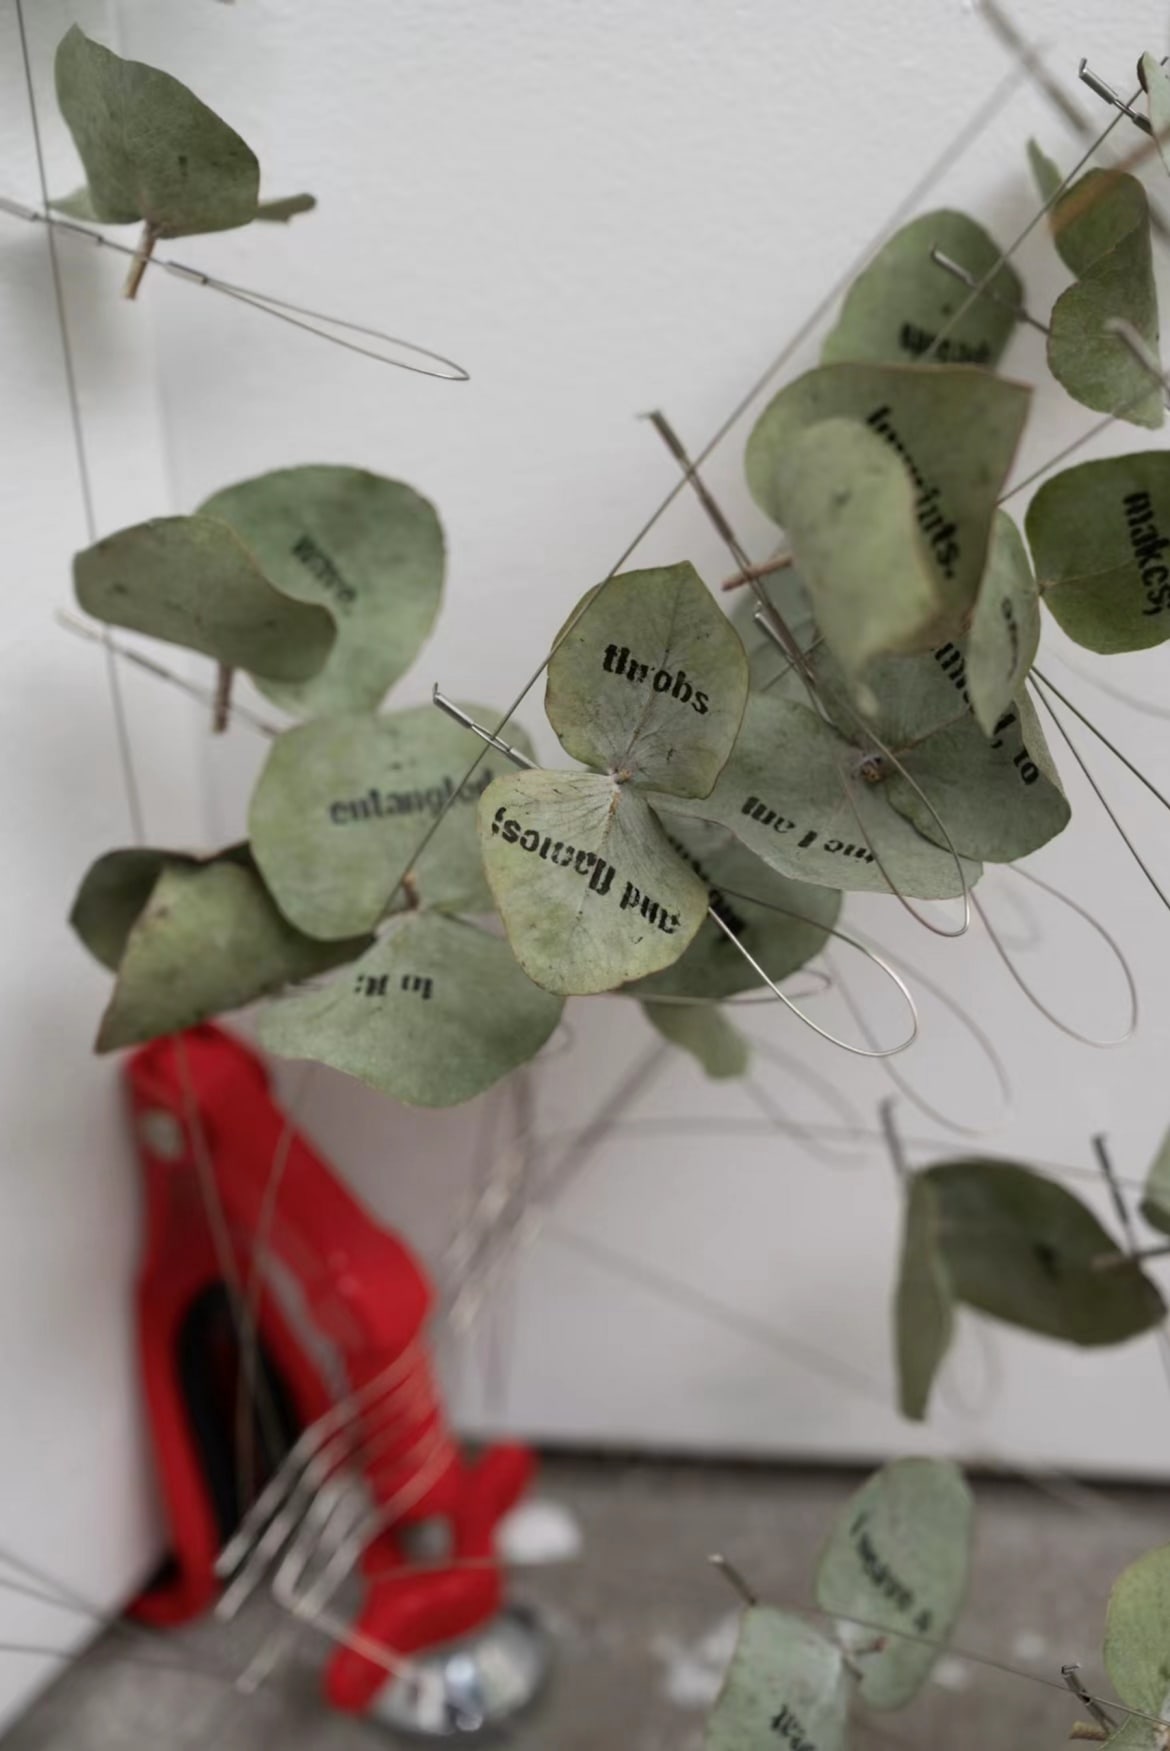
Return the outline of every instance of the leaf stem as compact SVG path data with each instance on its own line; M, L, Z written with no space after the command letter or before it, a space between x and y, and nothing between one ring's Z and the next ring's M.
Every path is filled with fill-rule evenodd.
M790 552L786 552L760 565L750 567L723 581L720 587L722 591L730 591L748 584L754 583L791 567L794 563L794 555Z
M228 729L232 711L232 689L235 670L229 665L220 662L217 667L211 726L213 734L222 734Z
M147 267L159 237L159 233L155 226L148 221L144 224L132 262L123 289L123 297L128 300L135 300Z

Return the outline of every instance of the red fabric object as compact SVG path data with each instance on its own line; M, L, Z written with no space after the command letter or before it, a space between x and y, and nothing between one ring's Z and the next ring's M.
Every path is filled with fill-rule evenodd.
M135 1603L136 1616L155 1625L177 1624L209 1608L221 1590L213 1565L233 1521L236 1353L225 1293L250 1292L266 1189L278 1149L286 1153L261 1268L257 1304L259 1341L289 1437L356 1392L361 1395L361 1420L354 1425L354 1457L387 1521L362 1563L368 1591L355 1630L404 1655L469 1632L496 1613L502 1580L493 1552L495 1526L522 1493L534 1466L527 1449L501 1445L469 1464L449 1437L425 1346L424 1327L433 1305L432 1288L407 1247L370 1217L275 1104L262 1058L214 1025L151 1043L129 1056L125 1071L145 1187L145 1238L137 1291L139 1343L146 1404L173 1557L168 1573ZM337 1708L363 1710L387 1679L384 1667L343 1646L329 1664L325 1690ZM406 1556L412 1527L441 1516L450 1533L443 1566L414 1565ZM223 1214L218 1231L208 1217L206 1190L213 1185Z

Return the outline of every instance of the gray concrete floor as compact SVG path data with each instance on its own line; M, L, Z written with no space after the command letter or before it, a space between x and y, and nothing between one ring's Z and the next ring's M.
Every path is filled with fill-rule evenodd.
M860 1478L834 1470L549 1458L540 1493L572 1509L584 1534L582 1555L572 1563L517 1573L514 1593L543 1609L558 1638L558 1664L546 1696L506 1742L515 1751L699 1751L705 1703L713 1692L733 1634L734 1600L705 1558L721 1549L771 1602L798 1607L809 1603L812 1568L832 1516ZM858 1720L852 1740L857 1751L1060 1747L1078 1710L1060 1683L1060 1664L1080 1659L1088 1683L1104 1686L1099 1653L1105 1603L1112 1580L1127 1561L1170 1537L1170 1494L1160 1489L1043 1490L1032 1484L977 1479L976 1556L969 1599L950 1653L912 1707L898 1715ZM227 1628L205 1623L159 1642L113 1630L79 1660L4 1739L5 1751L303 1751L362 1751L390 1743L384 1729L330 1714L319 1701L316 1680L325 1645L302 1634L272 1680L254 1699L240 1699L214 1672L239 1671L278 1620L266 1604ZM200 1662L206 1670L148 1668L145 1661Z

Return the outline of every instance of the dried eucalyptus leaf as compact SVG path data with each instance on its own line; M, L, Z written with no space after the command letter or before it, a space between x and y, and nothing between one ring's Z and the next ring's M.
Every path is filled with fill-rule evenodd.
M837 323L822 347L822 363L853 360L895 364L913 362L929 350L969 295L960 281L930 258L933 247L980 280L994 269L987 290L945 334L931 358L941 364L962 363L991 368L999 361L1015 327L1014 309L1023 302L1023 286L992 237L977 222L957 210L942 210L920 215L897 231L856 279L846 297Z
M707 886L673 848L646 802L636 791L603 775L533 770L498 777L483 794L478 809L480 838L487 877L517 959L532 979L548 989L565 995L597 993L652 973L676 961L695 936L706 914Z
M1144 188L1136 178L1113 171L1091 170L1061 196L1049 216L1062 257L1079 278L1058 299L1052 311L1047 351L1050 369L1068 393L1084 405L1147 427L1161 427L1164 416L1164 391L1120 337L1108 331L1108 322L1124 318L1157 356L1159 332L1148 202Z
M1170 1130L1163 1137L1156 1155L1149 1168L1140 1208L1143 1218L1154 1228L1165 1234L1170 1234Z
M89 951L110 971L118 969L130 930L145 907L162 871L172 866L197 867L199 859L177 852L136 847L113 850L96 859L83 878L69 915L69 923Z
M248 825L256 860L280 909L297 928L317 938L343 937L373 928L390 904L392 890L427 829L453 796L446 819L412 871L420 899L429 909L480 912L492 909L480 851L475 805L485 789L508 765L491 749L473 776L457 790L464 773L483 746L475 735L429 705L379 717L356 713L318 719L287 731L274 742L251 799ZM495 721L499 713L474 704L466 709L480 721ZM514 726L509 733L517 747L532 752L525 733Z
M708 886L710 904L741 944L777 983L788 977L820 952L840 913L841 896L832 889L785 878L724 832L706 822L672 820L666 828L672 844ZM683 955L669 967L630 988L632 996L670 995L722 999L763 983L759 975L714 921L708 917Z
M730 1079L744 1074L750 1062L750 1048L744 1037L716 1006L643 1001L642 1008L648 1022L669 1042L691 1053L711 1079Z
M1152 647L1170 636L1170 453L1149 451L1081 463L1051 478L1040 487L1028 508L1025 524L1042 598L1063 630L1078 644L1104 655Z
M846 1751L849 1701L849 1683L841 1650L801 1619L767 1606L752 1606L742 1614L734 1655L704 1734L703 1751L779 1751Z
M94 207L92 198L88 186L83 185L68 195L57 199L51 200L49 204L51 209L72 218L91 223L100 222Z
M254 216L256 220L265 222L286 223L298 215L314 210L317 204L316 197L306 192L259 202Z
M801 430L829 419L858 421L882 440L905 465L913 485L918 533L931 554L948 622L957 629L974 603L985 566L996 502L1013 459L1032 393L1027 387L967 366L908 366L844 363L818 367L785 387L766 408L749 437L746 454L747 484L760 507L784 527L793 510L782 490L782 462ZM875 591L890 581L874 577Z
M946 601L936 567L918 526L914 483L899 455L868 426L844 418L824 420L794 434L789 445L775 460L771 481L776 505L798 559L817 621L827 644L849 676L857 678L875 656L924 647L941 635L947 624Z
M240 136L178 80L148 65L119 57L72 26L58 46L55 65L57 97L85 169L93 214L101 223L118 224L144 220L162 238L225 230L246 224L256 216L260 176L258 160Z
M948 898L962 892L954 857L927 841L890 804L885 785L865 783L857 776L861 755L828 724L804 706L767 694L751 695L734 752L709 798L692 800L657 794L651 799L672 832L671 817L682 816L711 821L729 829L748 849L783 876L844 891L890 892L882 867L905 895L921 898ZM844 774L852 774L853 813L844 788ZM968 886L978 880L978 865L965 865Z
M322 609L294 601L272 586L236 534L223 523L204 516L160 518L118 531L74 556L75 595L82 608L99 620L192 649L233 668L288 681L304 679L317 672L329 656L335 637L334 620Z
M900 1266L894 1306L899 1402L902 1415L914 1421L924 1421L934 1380L950 1346L954 1323L954 1295L941 1246L939 1201L929 1175L915 1174L910 1178L907 1194Z
M740 638L691 564L685 563L620 575L607 582L587 611L579 614L555 646L549 662L545 709L565 751L585 764L630 781L689 795L708 794L729 754L742 718L748 690L748 663Z
M539 1052L557 1025L564 1003L525 977L506 942L474 926L435 913L414 912L394 921L371 948L324 989L291 996L267 1008L258 1027L265 1048L279 1055L324 1063L408 1104L431 1107L453 1106L478 1094Z
M896 769L890 771L886 784L891 805L910 820L921 835L945 847L941 824L959 855L982 862L1014 862L1047 843L1066 827L1072 813L1031 702L1023 694L996 723L989 741L970 712L900 754L902 766L928 800Z
M1042 200L1047 205L1055 197L1063 181L1063 176L1055 162L1043 151L1035 140L1029 139L1027 146L1027 153L1032 174Z
M101 1022L96 1049L101 1053L181 1030L265 996L285 985L320 973L362 952L369 938L325 945L298 933L282 918L253 866L231 854L213 861L191 865L172 864L162 870L142 911L128 933L114 992Z
M440 606L444 572L443 530L432 505L407 485L352 467L310 465L271 472L215 493L201 508L203 514L229 524L279 591L299 602L322 604L337 623L337 639L328 663L303 686L273 686L268 676L259 684L272 700L299 716L377 708L389 688L410 666L431 629Z
M1142 1555L1122 1572L1113 1586L1108 1603L1103 1652L1108 1677L1119 1699L1129 1707L1162 1718L1170 1717L1170 1546L1163 1545ZM1167 1732L1154 1723L1131 1717L1109 1744L1124 1743L1126 1751L1164 1751Z
M965 648L965 679L975 717L989 739L994 737L996 724L1021 693L1038 649L1040 634L1039 591L1021 534L1007 514L1000 511L995 518L987 567L979 589Z
M885 1465L852 1496L836 1523L817 1570L816 1597L820 1607L845 1619L837 1625L838 1638L860 1673L859 1695L874 1710L895 1710L909 1703L927 1679L952 1631L966 1590L972 1533L973 1501L960 1469L950 1461L910 1457ZM875 1649L874 1625L890 1633Z
M1146 51L1141 57L1139 63L1139 79L1146 93L1150 125L1164 166L1170 171L1170 78L1156 56Z
M1133 1261L1102 1271L1096 1261L1117 1252L1116 1243L1088 1208L1059 1183L1011 1162L971 1159L940 1163L924 1173L938 1200L938 1241L955 1298L979 1311L1029 1331L1084 1346L1116 1344L1151 1328L1165 1317L1166 1309L1157 1287Z

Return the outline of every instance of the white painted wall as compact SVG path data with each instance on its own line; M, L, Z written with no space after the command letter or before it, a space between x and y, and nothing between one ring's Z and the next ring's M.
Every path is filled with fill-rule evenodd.
M511 698L579 593L605 572L674 477L640 410L662 405L696 447L1007 67L1004 54L963 6L923 0L881 10L857 0L575 6L500 0L348 4L314 20L290 0L242 0L233 8L126 0L121 15L132 52L190 74L257 145L271 191L311 186L321 209L286 233L258 230L184 246L231 277L418 338L466 361L474 380L454 387L381 370L177 284L150 289L178 506L260 469L307 460L356 461L410 480L438 502L452 555L446 617L398 698L422 700L435 679L451 691ZM509 1360L485 1397L477 1357L458 1372L464 1416L547 1437L822 1454L875 1453L913 1440L889 1408L887 1308L898 1210L881 1152L865 1149L850 1178L790 1140L678 1135L613 1139L557 1206L561 1221L777 1330L814 1339L876 1385L859 1395L572 1252L551 1232L527 1254L500 1310L496 1346ZM926 938L889 903L850 904L850 914L911 954L987 1026L1012 1067L1017 1106L996 1147L1038 1159L1089 1166L1089 1132L1107 1127L1123 1166L1137 1177L1170 1111L1161 1064L1170 945L1165 913L1115 847L1076 777L1077 825L1035 867L1111 917L1141 969L1144 1016L1139 1040L1112 1055L1067 1042L1025 1005L977 932L963 945ZM1151 1341L1101 1360L997 1334L993 1413L977 1435L954 1417L931 1438L1069 1464L1164 1472L1168 1411ZM435 1254L472 1158L475 1114L409 1116L325 1074L309 1094L308 1122L371 1200ZM1007 241L1034 206L1021 163L1029 131L1070 163L1070 143L1040 100L1025 90L929 202L971 205ZM648 1041L644 1025L617 1002L572 1005L577 1046L538 1078L546 1129L582 1124ZM1117 80L1163 25L1157 7L1024 0L1019 22L1063 47L1054 62L1068 72L1082 53ZM1051 998L1094 1032L1115 1032L1125 993L1095 939L1041 905L1045 949L1026 958ZM751 1024L793 1055L797 1068L759 1073L783 1111L812 1112L800 1065L828 1077L869 1115L886 1085L881 1073L832 1051L788 1019L758 1014ZM953 1025L926 1000L924 1039L906 1071L972 1123L987 1115L993 1087ZM236 834L263 745L238 735L207 751L211 837ZM642 1114L759 1117L739 1089L712 1089L681 1061L645 1097ZM727 562L697 508L683 498L638 552L643 563L689 554L714 582ZM714 458L708 474L757 554L771 537L740 483L742 424ZM1091 422L1053 386L1041 397L1021 472ZM1100 716L1157 765L1166 736L1087 691ZM1022 258L1031 298L1043 310L1059 284L1043 237ZM1155 854L1169 843L1155 813L1122 788L1127 810ZM1112 667L1158 693L1159 657ZM1007 878L993 877L988 902L1015 928ZM981 1355L969 1337L955 1374L971 1390ZM1025 335L1011 364L1035 376L1041 356ZM523 715L555 759L536 696Z
M35 23L41 72L67 15L187 79L256 144L271 193L312 187L321 209L295 226L184 242L173 253L236 279L425 341L466 361L474 381L453 387L382 370L192 287L151 275L137 310L121 308L97 252L69 254L102 527L194 503L228 481L296 461L354 461L411 481L440 505L451 551L447 617L396 700L422 700L434 679L453 692L509 698L536 665L572 601L606 571L673 479L671 463L637 413L661 405L696 447L1005 69L1005 58L960 1L645 0L638 8L613 0L348 0L317 9L286 0L123 0L111 9L38 0ZM13 770L7 875L16 901L1 1063L16 1122L3 1185L8 1408L0 1444L3 1534L108 1596L126 1582L149 1543L126 1337L134 1195L109 1066L85 1055L103 987L59 927L76 872L125 829L99 659L50 627L81 531L41 238L4 222L4 506L10 553L18 553L0 694ZM796 1142L685 1123L759 1116L741 1090L711 1088L679 1061L651 1086L638 1114L684 1122L674 1134L618 1134L572 1184L454 1375L464 1420L551 1438L866 1457L913 1443L890 1406L887 1317L898 1211L881 1151L864 1145L848 1172ZM1137 1178L1170 1111L1162 1048L1170 1018L1170 926L1076 779L1077 823L1036 868L1109 916L1139 969L1144 1009L1138 1040L1110 1055L1064 1041L1023 1004L978 933L958 946L923 937L890 905L850 903L850 915L911 955L989 1029L1014 1072L1017 1105L995 1148L1088 1167L1088 1133L1107 1128L1124 1171ZM947 1391L988 1416L942 1415L931 1437L956 1450L1164 1476L1169 1409L1153 1343L1092 1359L996 1332L993 1375L968 1332ZM408 1115L323 1072L308 1097L307 1124L371 1201L436 1258L472 1166L478 1113ZM607 1000L571 1006L576 1044L538 1076L543 1128L560 1133L587 1119L650 1042L638 1016ZM969 205L1006 241L1033 205L1020 165L1029 130L1068 163L1074 155L1057 122L1025 91L928 203ZM1018 0L1020 24L1056 44L1065 73L1083 53L1117 82L1165 29L1160 8L1140 0ZM148 682L131 696L151 839L190 838L197 828L191 714ZM887 1085L879 1072L830 1051L791 1021L755 1012L750 1026L793 1056L795 1069L760 1066L760 1079L789 1117L818 1118L809 1072L828 1078L868 1116ZM1043 905L1044 948L1026 957L1052 999L1107 1034L1124 1008L1108 961ZM926 1000L924 1038L905 1071L971 1120L987 1115L991 1087L952 1023ZM198 753L206 843L236 835L262 748L240 732ZM8 4L2 5L4 188L36 195ZM727 565L698 511L684 498L640 550L641 563L689 555L714 583ZM770 540L739 479L742 425L712 461L708 474L755 553ZM569 1231L707 1296L686 1309L569 1247ZM1053 387L1040 399L1023 471L1090 422ZM1082 687L1099 719L1164 773L1167 734ZM1109 775L1129 819L1164 868L1170 837L1139 794ZM860 1388L764 1345L761 1331L815 1346L860 1375ZM1033 304L1043 311L1057 285L1043 240L1021 257ZM1165 657L1110 666L1156 700ZM988 901L1018 931L1005 878L989 878ZM555 757L537 698L522 715ZM1039 357L1026 337L1010 364L1035 375ZM911 1113L913 1137L944 1135Z
M70 557L86 540L44 231L0 216L0 517L7 559L0 641L0 747L4 749L3 1001L0 1007L0 1087L4 1139L0 1187L0 1550L36 1564L100 1605L111 1605L136 1583L157 1548L150 1477L144 1462L131 1335L130 1283L137 1236L136 1182L112 1063L89 1056L107 980L75 943L64 922L81 871L109 844L131 842L101 652L57 627L53 612L71 604ZM149 309L122 306L115 266L87 246L62 247L61 258L76 343L78 374L99 529L104 532L151 513L168 495ZM194 723L185 703L130 677L125 697L147 812L157 832L184 843L200 835ZM0 4L0 192L30 203L38 201L38 182L13 7ZM51 49L73 17L104 34L117 30L111 6L41 0L27 9L54 191L76 185L73 149L52 121ZM0 1591L0 1640L65 1647L91 1631L87 1620ZM57 1669L55 1661L15 1655L0 1658L0 1719Z

